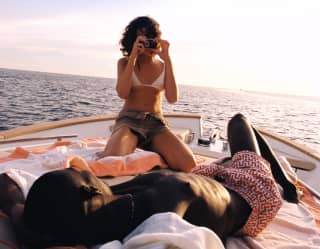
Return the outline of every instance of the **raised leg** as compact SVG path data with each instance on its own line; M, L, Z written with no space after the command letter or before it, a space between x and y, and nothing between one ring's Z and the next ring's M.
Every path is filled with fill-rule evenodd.
M264 157L270 163L273 176L278 183L282 186L284 193L284 199L290 202L298 203L299 202L298 198L297 189L295 185L293 184L291 180L282 167L274 152L271 148L267 141L265 139L259 132L258 130L253 127L252 127L254 131L256 137L259 144L260 149L262 157Z
M275 180L280 184L283 189L284 193L284 199L290 202L298 203L298 196L296 187L285 172L273 151L270 146L260 133L253 127L251 123L244 115L240 114L236 114L230 121L228 127L228 137L230 145L231 155L233 155L237 152L242 150L246 150L253 151L260 155L267 160L270 164L272 173Z

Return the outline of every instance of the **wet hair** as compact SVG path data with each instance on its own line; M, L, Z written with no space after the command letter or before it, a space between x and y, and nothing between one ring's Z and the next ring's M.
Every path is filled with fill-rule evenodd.
M137 37L137 32L142 30L145 29L145 34L147 38L154 38L159 37L161 36L161 32L159 28L159 24L152 18L147 16L141 16L134 19L127 25L120 41L121 48L120 49L122 52L124 56L129 56L131 53L133 46L134 43Z

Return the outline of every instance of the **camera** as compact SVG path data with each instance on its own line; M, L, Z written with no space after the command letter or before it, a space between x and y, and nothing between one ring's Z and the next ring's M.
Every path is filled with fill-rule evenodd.
M146 39L144 42L144 46L145 48L149 48L153 49L157 48L157 46L158 44L156 39Z

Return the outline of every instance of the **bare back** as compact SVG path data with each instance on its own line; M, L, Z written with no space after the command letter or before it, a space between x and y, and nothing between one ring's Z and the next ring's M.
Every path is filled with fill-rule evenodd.
M217 233L218 236L223 240L229 235L240 229L245 223L250 213L250 208L246 202L236 193L226 188L220 183L213 179L193 174L188 174L177 172L162 172L149 173L139 176L128 182L111 187L113 194L121 194L130 193L135 195L136 215L143 219L148 215L155 213L173 211L191 223L196 225L208 227Z

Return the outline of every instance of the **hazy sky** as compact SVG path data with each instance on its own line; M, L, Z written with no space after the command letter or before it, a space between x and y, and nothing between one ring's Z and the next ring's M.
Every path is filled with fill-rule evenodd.
M121 55L118 43L124 28L134 18L141 15L149 15L159 22L163 35L171 44L171 55L177 80L181 84L207 85L218 87L320 96L320 36L320 0L198 0L193 1L183 0L122 0L57 0L53 1L33 0L0 0L0 67L62 73L110 77L116 78L116 62Z

